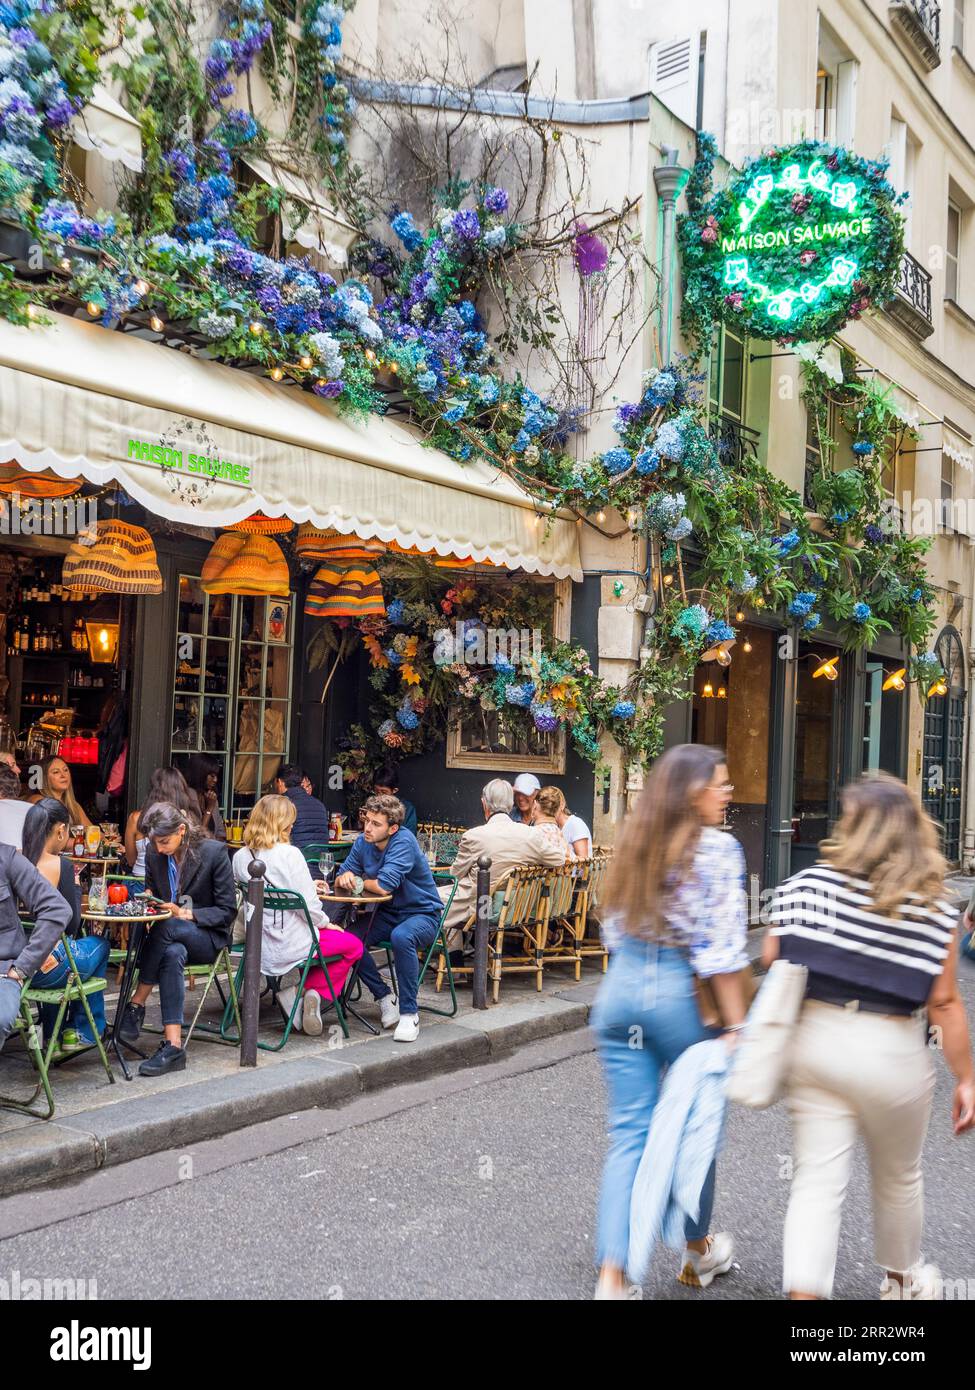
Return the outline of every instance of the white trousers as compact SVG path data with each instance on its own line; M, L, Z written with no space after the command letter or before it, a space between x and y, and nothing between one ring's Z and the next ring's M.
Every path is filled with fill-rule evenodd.
M883 1269L902 1274L919 1261L923 1215L922 1153L930 1112L935 1076L923 1022L914 1018L896 1018L807 1001L797 1026L786 1097L793 1123L795 1162L784 1236L784 1290L829 1298L832 1292L842 1211L856 1138L863 1137L869 1160L873 1207L875 1260Z

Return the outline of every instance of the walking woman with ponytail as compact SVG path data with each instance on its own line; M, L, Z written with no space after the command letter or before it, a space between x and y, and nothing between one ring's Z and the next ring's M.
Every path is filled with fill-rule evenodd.
M749 966L746 948L747 919L743 852L732 836L720 830L732 793L724 754L719 749L687 744L672 748L656 762L637 805L622 828L603 902L618 942L592 1015L608 1092L610 1144L603 1175L598 1219L597 1260L600 1271L596 1299L626 1298L631 1195L665 1071L688 1048L717 1035L702 1022L695 989L695 974L709 982L731 1045L747 1011L741 972ZM716 1172L712 1163L701 1193L698 1220L684 1230L687 1244L678 1275L681 1282L704 1288L731 1267L734 1245L729 1234L709 1235Z
M938 1296L938 1271L920 1263L923 1210L922 1154L934 1086L933 1052L927 1035L930 1027L956 1081L951 1118L956 1136L975 1125L975 1081L967 1023L956 980L958 910L944 893L945 863L939 851L937 832L915 793L888 774L870 774L843 789L840 816L832 838L822 844L818 861L780 886L769 916L773 924L765 948L766 965L778 957L808 968L806 995L792 1039L786 1093L793 1126L795 1162L784 1236L784 1291L793 1300L828 1299L832 1292L843 1203L857 1137L864 1139L869 1162L873 1203L875 1258L885 1272L880 1298L932 1300Z

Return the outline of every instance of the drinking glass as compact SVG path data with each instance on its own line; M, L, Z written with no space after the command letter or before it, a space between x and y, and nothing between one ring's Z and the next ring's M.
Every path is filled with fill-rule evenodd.
M321 852L319 857L318 866L325 882L330 884L331 876L335 867L335 860L333 854L329 852Z
M438 850L436 836L431 832L422 834L421 841L421 847L429 865L431 870L436 868L438 855Z
M107 886L104 875L96 874L93 871L88 894L88 911L95 914L103 912L107 904Z

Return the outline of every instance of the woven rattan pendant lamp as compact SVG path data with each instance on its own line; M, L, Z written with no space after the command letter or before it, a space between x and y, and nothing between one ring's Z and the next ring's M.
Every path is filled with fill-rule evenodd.
M111 519L97 524L97 538L93 544L73 543L65 558L62 577L63 585L73 592L120 594L142 596L158 595L163 591L163 584L152 539L146 529L115 519Z

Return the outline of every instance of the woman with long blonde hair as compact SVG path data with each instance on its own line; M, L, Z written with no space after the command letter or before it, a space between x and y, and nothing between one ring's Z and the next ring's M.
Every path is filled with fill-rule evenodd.
M339 994L352 966L362 956L362 941L352 933L331 925L321 905L311 873L300 849L290 843L291 830L297 814L294 802L284 795L265 795L256 802L243 832L244 845L233 857L234 878L245 887L250 881L248 866L256 858L264 862L267 887L297 894L303 899L324 956L342 959L329 967L332 988ZM261 971L279 982L275 995L286 1020L292 1015L301 970L313 947L307 919L299 910L275 911L265 909L263 917ZM322 998L332 998L324 970L316 965L309 971L301 1004L294 1016L294 1027L316 1036L322 1033Z
M42 777L42 789L31 796L29 801L36 803L46 797L52 798L62 803L68 812L73 826L81 825L87 828L91 825L91 821L75 797L70 766L61 756L53 756L46 759L41 763Z
M743 852L731 835L720 830L732 793L724 754L719 749L687 744L670 749L655 764L636 807L624 824L607 884L603 905L618 943L594 1008L593 1019L609 1096L610 1145L602 1178L596 1258L600 1269L597 1299L625 1298L631 1195L665 1071L687 1048L716 1035L703 1023L695 995L694 975L709 979L731 1045L747 1009L741 973L749 965L745 945L747 926ZM682 1283L704 1288L731 1267L734 1243L728 1234L708 1235L716 1175L713 1163L701 1191L698 1220L685 1228L686 1247L678 1276Z
M975 1125L975 1083L967 1023L956 980L958 910L944 894L945 863L939 850L937 831L915 792L893 777L878 772L848 785L841 794L841 817L815 863L780 886L770 912L771 928L763 957L769 965L777 956L808 967L806 997L793 1039L786 1095L793 1124L795 1162L784 1236L784 1291L794 1300L830 1298L833 1286L842 1208L856 1139L865 1139L873 1192L875 1258L885 1272L880 1298L930 1300L937 1296L938 1270L919 1263L923 1213L922 1153L935 1081L927 1027L936 1028L944 1058L956 1076L952 1121L957 1135Z

